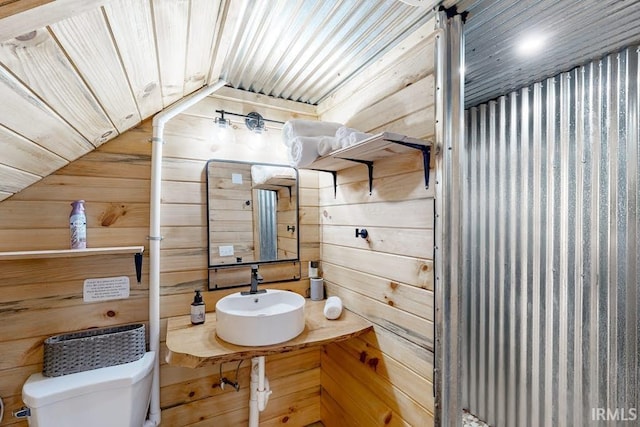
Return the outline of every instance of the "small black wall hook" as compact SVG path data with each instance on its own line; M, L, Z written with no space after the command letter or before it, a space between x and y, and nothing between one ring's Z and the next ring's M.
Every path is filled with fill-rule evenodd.
M368 233L366 229L360 229L356 228L355 231L355 237L361 237L366 239L368 237Z
M287 225L287 231L295 232L296 227L295 226Z

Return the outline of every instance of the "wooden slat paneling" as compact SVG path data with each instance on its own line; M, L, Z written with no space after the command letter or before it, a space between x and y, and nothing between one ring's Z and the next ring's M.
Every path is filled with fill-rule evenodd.
M51 29L56 38L96 97L119 132L123 132L139 123L141 118L130 89L129 83L101 9L96 9L51 25Z
M211 368L201 368L197 370L182 368L182 370L190 371L194 378L184 383L185 375L177 375L174 383L168 381L163 383L162 394L162 407L170 407L230 392L230 388L222 392L219 387L220 382L218 365ZM319 375L320 361L320 349L305 349L276 357L270 356L266 358L267 375L270 379L287 378L296 374L300 379L300 375ZM231 379L235 378L238 362L223 364L223 375ZM250 361L246 360L242 363L239 375L242 379L249 378ZM162 378L169 378L168 370L176 368L166 365L162 367L167 374ZM282 389L277 393L281 396L296 392ZM210 371L204 376L197 373L200 369ZM288 387L301 388L290 382ZM316 387L319 383L319 377L315 382Z
M320 419L320 385L302 390L296 390L296 393L282 396L270 397L268 406L261 414L260 425L264 427L283 426L289 425L304 426L312 424ZM318 370L318 375L306 380L307 384L314 383L319 384L320 371ZM284 388L287 384L279 384L279 388ZM305 379L295 379L300 381Z
M347 123L348 126L368 132L377 128L386 128L387 124L396 119L427 108L433 104L435 95L434 84L434 76L430 75L422 79L385 98L385 99L362 110L349 119Z
M222 18L219 22L219 26L216 28L218 35L215 46L214 60L211 63L211 70L209 74L209 79L208 83L212 84L220 78L223 64L233 40L234 35L238 32L236 27L240 24L240 16L242 12L248 5L247 0L238 0L225 2L225 7L221 14Z
M185 67L184 60L187 56L187 37L189 21L189 0L152 0L154 22L159 64L163 104L165 107L182 98L185 79Z
M194 91L205 85L211 63L216 24L219 8L222 2L206 0L191 0L191 4L189 18L189 29L185 69L184 92L185 95Z
M68 316L69 309L64 307L39 311L34 310L31 314L28 326L20 328L25 337L43 334L51 335L84 329L145 321L147 316L148 308L148 298L131 298L130 299L82 305L74 308L74 317ZM25 324L25 313L7 313L3 315L3 320L0 324L0 337L12 337L15 332L15 324Z
M370 195L367 168L359 165L338 172L336 192L331 175L320 173L319 207L321 226L321 259L327 294L339 296L346 307L374 323L374 332L355 340L328 346L323 353L321 418L327 425L411 425L434 426L433 374L434 312L433 288L434 196L433 187L426 190L421 153L410 152L374 161L373 190ZM430 21L319 105L320 119L329 121L342 120L357 129L376 132L389 131L423 139L434 135L434 22ZM355 238L355 228L366 228L370 234L367 239Z
M14 0L12 1L3 1L0 5L0 19L17 14L53 1L54 0Z
M341 363L323 354L321 362L323 367L321 382L323 393L328 393L339 405L342 410L355 420L355 425L362 426L397 426L410 427L410 424L384 402L378 395L362 385L343 367Z
M0 251L10 251L18 248L21 250L49 250L52 248L67 248L69 245L69 228L47 228L43 229L34 227L29 229L18 228L14 229L0 229ZM146 241L148 234L148 227L129 227L117 228L107 227L91 228L89 236L90 241L89 245L92 246L100 245L105 247L124 246L134 246Z
M410 229L386 227L375 227L367 226L367 230L369 235L368 239L356 239L353 226L344 225L340 226L325 225L323 228L323 242L329 244L362 249L370 249L380 252L389 253L406 256L432 258L433 254L433 231L429 229Z
M431 260L393 255L376 252L353 249L322 244L322 258L324 262L343 266L383 277L400 282L426 289L433 290L433 264Z
M5 201L0 207L0 228L14 229L25 228L55 228L63 224L68 227L68 219L71 208L70 203L62 202L37 202L12 200ZM86 203L87 226L89 239L93 228L102 227L121 228L134 227L140 227L148 223L149 209L148 204L121 202L110 203L100 202ZM88 245L96 244L89 240ZM38 223L32 223L35 219Z
M332 264L323 270L323 277L328 281L334 283L349 283L349 289L379 302L404 311L429 319L433 319L434 315L434 307L433 292L418 288L398 282L387 280L381 277L364 272Z
M323 362L330 358L345 371L336 372L336 377L340 378L342 373L346 372L375 395L388 407L411 425L416 426L425 426L433 423L432 414L434 407L432 386L426 381L414 373L409 372L399 364L396 364L397 371L390 374L387 370L387 366L392 367L392 362L384 357L376 357L376 353L370 355L366 352L352 353L339 344L327 345L323 354ZM327 370L331 369L331 363L324 363ZM402 390L395 386L393 382L402 385ZM333 375L329 371L327 375Z
M162 245L163 249L193 248L206 247L207 243L207 231L206 226L201 226L167 227L161 227L161 234L163 237Z
M85 156L77 160L58 171L58 175L67 175L74 176L112 178L122 177L128 179L150 180L151 169L150 164L150 156L142 154L127 154L111 153L95 150L89 156Z
M393 332L397 335L432 351L434 340L434 330L433 319L414 315L368 298L363 298L362 295L352 291L346 288L327 281L325 284L328 295L338 295L343 301L344 305L353 311L371 321ZM325 263L323 269L329 268Z
M131 88L141 116L143 120L163 108L159 73L150 2L134 0L111 0L104 8L110 28L117 45L118 51L127 74Z
M62 119L47 105L38 98L13 76L8 73L5 68L0 67L0 97L3 101L0 105L1 124L12 131L21 135L69 161L74 160L92 149L94 146ZM38 122L38 126L33 125Z
M27 172L8 166L0 164L0 191L10 193L15 193L28 186L40 180L40 177L31 173Z
M397 47L388 52L352 79L340 90L334 93L318 105L318 113L323 120L345 122L349 121L354 114L393 94L433 73L435 60L434 52L435 46L435 23L432 19L399 43Z
M400 117L382 126L377 126L369 131L374 134L384 131L398 133L405 133L427 141L434 141L435 137L435 106L429 106L412 113L406 116Z
M400 361L385 354L377 348L363 340L356 338L333 345L327 346L325 353L337 360L348 360L354 371L364 368L374 372L379 384L403 384L402 393L417 403L422 408L415 408L416 412L423 410L434 411L434 398L432 382L419 373L410 369ZM375 389L375 383L363 381ZM387 399L393 402L393 397ZM404 417L410 419L411 415ZM388 390L390 388L382 386Z
M250 361L246 360L237 377L241 386L238 392L229 387L224 390L219 389L219 375L213 380L209 377L196 380L189 384L177 384L169 388L163 387L163 395L178 393L172 400L184 404L169 407L163 411L163 423L176 426L190 425L206 420L215 425L222 420L228 421L228 414L234 412L244 420L248 415ZM274 420L288 416L294 419L305 419L311 422L319 420L319 385L320 379L319 354L316 350L313 354L317 362L303 370L293 369L285 369L298 352L291 353L288 358L276 360L266 357L266 371L272 389L278 391L269 402L268 406L261 415L261 419L267 421L268 425L273 425ZM235 379L235 370L222 373L229 378ZM203 389L201 384L203 380L209 386ZM177 400L179 395L185 396L182 401ZM227 368L231 365L235 368L236 364L226 364ZM242 425L240 424L222 424L223 425ZM199 395L201 399L192 399Z
M125 203L143 203L149 200L149 179L137 179L70 175L64 174L51 175L43 179L38 187L30 188L17 195L13 200L30 201L45 201L56 202L83 199L88 202L95 202L115 200ZM59 203L52 203L51 206L59 206ZM117 161L116 158L105 164Z
M89 10L94 9L112 0L57 0L53 1L41 0L18 0L18 4L7 5L6 7L12 8L17 7L22 8L19 3L29 4L29 8L21 13L17 13L0 17L0 40L7 40L28 32L38 28L42 28L53 23L58 22L76 14ZM38 7L32 7L38 4Z
M0 43L0 62L13 73L81 134L96 147L117 135L117 131L94 96L78 73L74 66L48 30L43 28L13 39Z
M2 276L4 280L0 282L0 289L9 288L15 286L25 289L34 284L45 286L49 283L54 283L62 288L59 293L64 294L69 282L81 283L86 277L109 277L112 273L117 271L121 275L134 275L135 271L132 257L120 255L102 255L98 256L86 256L73 258L71 263L68 258L51 258L8 260L2 261ZM55 296L55 290L45 290L43 294L50 294ZM19 300L20 295L16 294L15 301ZM130 262L124 264L124 259ZM25 274L26 270L31 274ZM23 298L29 295L23 294Z
M54 153L45 149L29 140L0 125L0 151L2 155L0 162L6 165L35 175L46 176L68 163L65 159Z

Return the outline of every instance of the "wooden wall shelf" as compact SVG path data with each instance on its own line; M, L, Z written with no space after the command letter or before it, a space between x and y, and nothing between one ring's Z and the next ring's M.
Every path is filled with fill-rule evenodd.
M375 161L385 158L405 153L416 149L422 151L425 182L425 188L429 188L429 171L431 147L430 143L416 138L408 137L400 134L385 132L375 135L354 145L337 150L319 158L304 168L332 173L334 180L334 193L337 187L336 178L336 172L349 167L353 167L355 162L368 166L369 178L369 191L372 192L373 184L373 166Z
M267 346L251 347L239 346L228 343L218 338L215 332L216 322L215 312L208 312L206 323L199 325L192 325L188 315L169 318L167 325L166 345L168 349L166 362L172 365L193 368L281 353L322 345L355 337L370 331L373 327L369 321L345 309L337 320L327 320L323 313L325 301L314 301L307 299L305 307L305 330L297 337L283 343Z
M144 246L127 246L125 247L106 247L79 249L40 250L30 251L0 252L0 261L13 260L38 259L65 258L70 258L92 256L103 255L134 254L134 261L135 265L137 282L141 283L142 267L142 255L144 251Z
M97 248L75 249L46 250L26 251L4 252L0 252L0 261L7 260L34 259L53 258L65 258L89 256L119 254L128 254L143 253L144 249L144 246L128 246L126 247L105 247Z

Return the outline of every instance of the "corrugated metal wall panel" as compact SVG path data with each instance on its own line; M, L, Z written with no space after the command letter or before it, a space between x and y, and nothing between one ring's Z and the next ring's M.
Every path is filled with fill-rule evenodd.
M466 65L465 98L467 106L474 106L520 87L569 70L579 64L583 64L640 41L640 0L547 0L533 1L511 0L476 0L471 2L460 0L458 10L466 10L469 14L465 27L466 45ZM545 45L541 52L529 56L519 53L518 47L524 36L535 34L545 37ZM448 0L444 4L453 3Z
M638 382L640 324L637 313L640 308L639 192L640 164L638 48L628 49L466 111L466 146L464 155L463 224L463 269L464 291L463 366L466 372L463 395L464 407L494 426L580 426L602 424L602 409L612 411L603 415L618 420L620 425L630 425L623 420L640 416Z
M277 199L277 192L272 190L257 190L258 224L259 222L260 260L277 260L278 255L277 240L277 212L278 208Z
M430 7L415 7L396 0L367 1L353 0L325 1L315 0L246 0L246 7L242 8L238 30L235 34L220 76L233 87L281 98L316 104L364 67L368 65L410 33L426 22L434 13ZM438 2L434 0L430 3L434 6Z

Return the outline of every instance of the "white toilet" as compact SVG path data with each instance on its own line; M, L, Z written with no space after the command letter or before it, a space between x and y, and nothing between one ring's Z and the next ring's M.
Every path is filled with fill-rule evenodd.
M30 410L29 425L37 427L73 427L77 426L106 427L142 427L145 420L150 400L151 385L155 356L155 352L146 352L142 358L134 362L55 377L46 377L39 373L31 375L22 387L22 399Z

